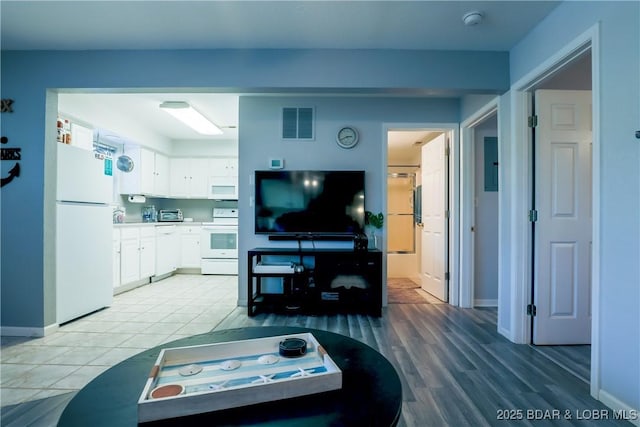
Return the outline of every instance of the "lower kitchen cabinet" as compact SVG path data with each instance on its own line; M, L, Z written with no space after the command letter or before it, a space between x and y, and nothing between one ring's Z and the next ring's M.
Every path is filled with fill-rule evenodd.
M180 226L180 251L179 268L201 268L201 258L200 241L201 227L197 226Z
M116 288L120 286L121 276L121 248L120 229L114 229L112 242L113 246L112 256L113 260L113 287Z
M140 279L153 276L155 274L156 258L156 239L154 234L148 236L144 236L141 229L140 246ZM153 229L147 229L145 231L153 233Z
M120 244L120 285L124 285L144 278L153 276L155 273L155 251L156 253L155 231L154 227L128 227L121 229Z
M120 284L126 284L140 279L140 251L139 246L140 244L139 237L135 238L125 238L121 240L121 247Z
M114 227L113 234L113 256L114 288L126 289L143 284L155 277L159 277L173 272L180 268L201 269L200 239L201 227L197 225L165 224L152 224L141 226L132 226Z

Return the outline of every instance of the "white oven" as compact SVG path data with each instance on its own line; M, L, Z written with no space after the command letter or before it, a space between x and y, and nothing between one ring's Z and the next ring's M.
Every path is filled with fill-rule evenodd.
M200 243L201 251L201 268L202 274L211 274L234 275L238 275L238 224L237 209L219 208L214 208L213 213L213 222L202 223L201 239Z

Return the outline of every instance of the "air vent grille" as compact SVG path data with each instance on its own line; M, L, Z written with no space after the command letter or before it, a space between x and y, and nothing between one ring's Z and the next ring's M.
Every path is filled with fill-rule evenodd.
M314 109L310 107L284 107L282 115L282 139L311 140L314 138L314 129L313 125L314 117Z

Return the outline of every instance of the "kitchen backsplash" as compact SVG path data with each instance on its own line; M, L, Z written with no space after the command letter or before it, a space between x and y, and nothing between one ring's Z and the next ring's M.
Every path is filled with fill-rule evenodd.
M130 203L127 196L120 197L119 205L125 208L125 223L142 222L142 211L145 206L155 205L157 211L164 209L181 209L183 213L184 218L192 218L196 222L210 222L212 219L212 209L215 207L224 207L237 208L237 201L228 201L184 199L150 198L148 196L145 203Z

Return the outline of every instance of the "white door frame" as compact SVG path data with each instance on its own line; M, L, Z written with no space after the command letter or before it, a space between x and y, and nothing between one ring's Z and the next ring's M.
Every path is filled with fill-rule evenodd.
M512 176L510 195L512 202L510 213L510 232L509 245L511 250L509 283L511 287L510 315L511 325L509 339L517 343L530 343L531 319L524 308L530 303L531 289L531 247L532 237L528 214L530 207L531 183L531 165L530 158L531 148L530 133L526 123L529 105L529 90L544 78L552 74L587 48L592 50L593 151L592 170L593 175L592 192L593 219L592 224L593 247L592 278L592 305L591 395L598 400L600 385L599 373L600 333L600 217L600 152L600 71L599 23L595 25L577 37L511 86L511 155L509 159Z
M449 163L449 208L450 212L449 223L449 243L448 247L449 267L449 282L448 303L455 306L459 306L459 276L460 260L459 253L460 243L459 229L460 207L459 199L460 193L460 176L459 123L432 123L383 123L382 128L383 149L381 170L383 171L380 184L383 189L382 200L382 211L386 218L387 194L387 176L386 172L388 165L388 131L397 131L424 130L446 132L451 133ZM386 277L386 247L383 254L383 277ZM386 279L385 282L383 296L383 305L387 305ZM387 241L387 227L383 227L383 241Z
M461 131L460 144L460 219L459 223L460 245L459 306L465 308L474 308L474 248L475 242L472 230L475 220L474 200L475 196L475 147L474 128L490 116L498 111L500 104L499 97L495 97L460 124ZM498 147L501 143L500 126L498 122Z

